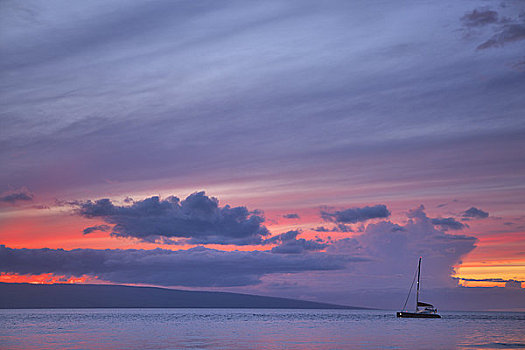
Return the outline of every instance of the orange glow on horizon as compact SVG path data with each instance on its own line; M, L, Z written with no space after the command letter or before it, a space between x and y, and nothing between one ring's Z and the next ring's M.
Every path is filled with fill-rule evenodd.
M79 248L84 249L148 249L185 250L196 246L187 244L175 245L148 243L130 238L117 238L110 236L109 232L98 231L88 234L81 232L87 227L103 224L105 222L79 217L66 210L42 210L30 209L30 215L24 216L22 210L15 215L3 217L0 226L0 244L16 249L24 248L33 249L45 248L70 250ZM462 263L455 267L455 273L453 277L469 279L493 279L525 281L525 260L521 243L525 240L525 232L517 226L503 226L504 219L491 217L477 221L469 221L470 228L449 234L462 234L478 237L477 247L462 259ZM357 232L317 232L312 229L319 226L334 227L332 223L323 221L319 212L319 207L309 207L307 202L306 206L291 208L286 207L265 209L266 222L264 224L274 236L290 230L301 230L300 238L313 239L317 236L324 240L349 238L363 233L358 232L360 224L349 225ZM87 276L76 277L56 276L52 274L30 275L7 274L3 273L0 277L0 282L55 283L105 283L95 278ZM226 251L266 251L271 249L274 245L248 245L244 246L209 244L208 248ZM389 220L401 224L407 219L400 208L414 207L413 203L398 202L388 203L393 213ZM473 286L504 286L504 282L460 281L460 285ZM220 204L243 205L245 198L221 202ZM436 209L428 206L426 210L428 217L440 215L432 212ZM299 219L286 219L284 214L298 213ZM262 203L254 199L249 208L259 208ZM366 204L373 204L374 201L369 199ZM468 205L456 204L464 209ZM347 203L346 208L353 205Z
M525 260L513 260L511 261L486 261L482 264L470 263L464 264L456 267L454 277L460 278L459 285L470 287L505 287L505 282L483 281L471 281L461 280L461 279L484 280L496 279L507 280L525 281ZM525 288L524 283L521 288Z
M9 273L0 273L0 282L9 283L20 283L43 284L75 284L96 283L100 284L102 281L97 279L97 277L86 276L82 276L78 277L74 276L55 275L51 273L48 273L36 275L25 275Z

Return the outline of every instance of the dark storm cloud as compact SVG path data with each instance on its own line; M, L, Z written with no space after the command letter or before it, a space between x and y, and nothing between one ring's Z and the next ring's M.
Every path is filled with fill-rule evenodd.
M266 244L273 244L277 243L278 245L272 248L271 251L272 253L283 254L300 254L304 253L308 251L317 251L325 249L329 244L323 243L321 239L311 240L307 240L303 238L296 239L301 232L296 230L293 230L270 238L265 241Z
M326 271L343 269L352 258L322 253L296 254L274 254L260 251L244 252L237 251L227 252L199 247L187 250L173 251L160 249L150 250L114 250L76 249L68 251L60 249L14 249L0 245L0 272L26 274L35 274L52 273L57 275L78 276L86 275L117 283L140 283L167 286L192 286L209 287L254 285L259 283L262 276L278 273L298 273L308 271Z
M296 213L291 213L283 215L284 218L291 219L298 219L301 217Z
M333 211L323 210L321 211L321 215L324 220L329 221L341 223L352 223L363 222L371 219L380 218L385 218L390 216L390 212L385 205L377 205L373 206L368 206L360 208L351 208L343 210L337 211L331 210Z
M469 27L473 27L484 26L484 25L497 23L499 19L497 11L490 10L476 9L464 15L461 19L464 25Z
M23 188L18 189L14 190L10 190L0 195L0 202L11 203L9 204L14 204L19 201L32 201L34 196L28 189L23 187Z
M97 226L93 226L85 228L83 231L84 234L88 234L93 232L98 231L106 232L110 230L111 228L110 226L106 225L95 225Z
M489 215L489 213L475 207L472 207L470 208L464 212L462 216L465 218L487 218Z
M445 231L449 229L454 230L460 230L466 227L468 227L468 225L462 223L451 217L447 217L449 218L432 218L431 220L432 224L441 227L441 229L445 230Z
M79 205L78 214L87 218L101 218L107 223L113 225L112 235L120 237L132 237L141 239L145 241L154 241L158 238L184 238L184 243L197 244L228 244L245 245L261 243L263 237L270 234L263 224L264 218L259 211L250 211L245 207L231 207L227 205L220 207L217 198L206 196L204 192L195 192L182 201L173 196L161 200L157 195L140 201L135 201L130 205L122 206L114 205L110 199L104 199L84 202Z

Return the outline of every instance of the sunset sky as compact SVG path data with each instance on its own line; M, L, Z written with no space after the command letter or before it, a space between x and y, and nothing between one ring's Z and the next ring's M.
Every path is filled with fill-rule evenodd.
M525 242L525 3L521 1L464 0L426 1L97 1L79 2L32 0L21 2L11 0L0 2L0 282L108 283L241 292L374 307L401 307L420 255L423 259L423 290L451 308L468 297L474 309L496 294L507 302L491 308L525 308Z

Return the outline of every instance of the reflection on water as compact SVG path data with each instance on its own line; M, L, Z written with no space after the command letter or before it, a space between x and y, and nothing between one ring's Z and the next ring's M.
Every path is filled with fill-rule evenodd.
M325 310L192 309L64 309L60 310L0 310L0 348L5 349L236 349L380 349L525 349L525 313L442 313L443 319L396 319L395 312L383 311Z

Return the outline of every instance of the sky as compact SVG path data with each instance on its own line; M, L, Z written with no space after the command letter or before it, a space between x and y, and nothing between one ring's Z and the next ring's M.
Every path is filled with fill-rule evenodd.
M104 283L157 286L184 289L230 291L372 307L399 308L406 297L419 257L423 256L422 292L446 309L525 309L525 230L525 4L521 1L466 0L458 1L154 1L5 1L0 4L0 281L44 283Z

